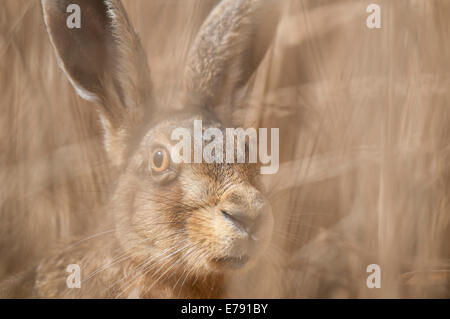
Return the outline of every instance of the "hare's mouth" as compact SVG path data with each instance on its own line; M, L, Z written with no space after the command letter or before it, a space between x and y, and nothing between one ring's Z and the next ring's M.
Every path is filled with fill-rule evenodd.
M248 255L241 255L243 256L233 257L227 257L213 258L213 262L218 265L222 267L234 269L237 269L242 267L247 264L250 258Z

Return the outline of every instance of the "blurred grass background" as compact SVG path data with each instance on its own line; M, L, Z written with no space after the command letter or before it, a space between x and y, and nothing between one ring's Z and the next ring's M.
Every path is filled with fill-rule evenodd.
M275 38L259 69L251 78L245 116L248 121L256 121L263 127L279 127L281 168L277 175L263 177L276 217L276 228L271 252L279 261L279 268L271 269L262 265L252 284L244 287L230 283L237 296L327 297L450 297L450 291L450 166L450 2L445 0L386 0L370 1L348 0L280 0L282 14ZM38 0L1 0L0 9L0 279L36 263L55 241L74 236L88 236L105 217L101 209L108 197L108 188L112 183L102 145L101 131L93 106L78 97L58 67L43 25L40 4ZM124 3L147 51L157 92L163 95L180 76L186 53L200 25L217 1L207 0L128 0ZM373 1L381 5L382 29L368 29L366 7ZM373 263L380 264L382 272L382 289L368 289L366 267Z

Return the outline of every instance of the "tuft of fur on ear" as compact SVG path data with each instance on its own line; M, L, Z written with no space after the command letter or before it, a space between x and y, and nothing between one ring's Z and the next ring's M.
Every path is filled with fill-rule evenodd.
M269 0L223 0L212 11L200 29L189 54L184 80L184 103L204 107L210 107L218 103L218 99L225 98L231 99L238 89L245 85L260 63L273 39L278 21L279 14L277 1ZM263 34L257 32L262 29L266 32ZM268 24L261 29L263 22Z
M114 164L119 165L123 162L126 146L134 131L142 122L149 112L148 105L152 104L152 88L147 60L139 39L130 22L122 3L118 0L41 0L46 28L55 51L58 63L77 92L82 97L97 104L101 119L105 132L105 145L108 153ZM70 29L65 23L70 13L65 12L70 4L75 4L80 7L81 19L81 28Z

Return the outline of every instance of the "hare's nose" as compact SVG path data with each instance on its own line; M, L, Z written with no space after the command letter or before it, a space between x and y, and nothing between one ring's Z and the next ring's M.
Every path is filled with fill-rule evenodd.
M232 212L221 210L223 215L229 222L233 224L234 227L250 236L256 240L255 234L260 227L262 222L263 216L264 215L260 214L254 218L252 218L245 214L241 212Z

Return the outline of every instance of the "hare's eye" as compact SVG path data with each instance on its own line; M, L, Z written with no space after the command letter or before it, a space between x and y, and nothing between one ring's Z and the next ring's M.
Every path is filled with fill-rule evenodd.
M151 161L152 166L152 170L157 173L159 173L163 172L169 168L169 160L167 150L160 148L153 150Z

